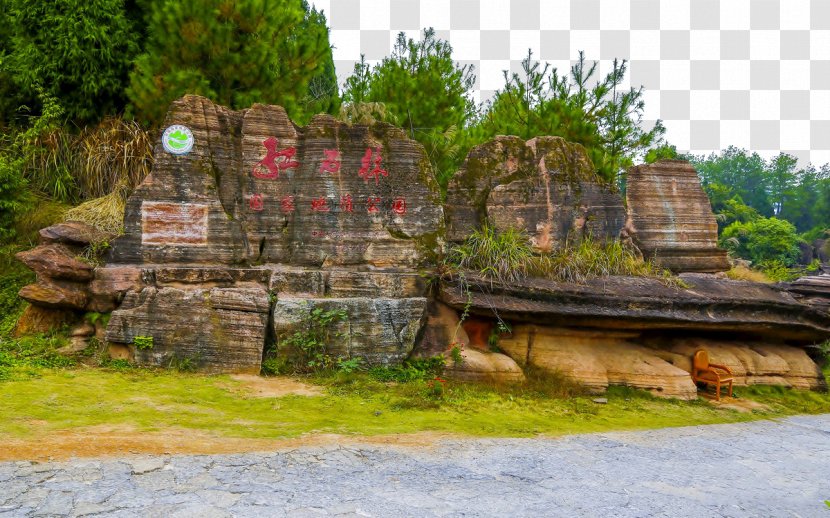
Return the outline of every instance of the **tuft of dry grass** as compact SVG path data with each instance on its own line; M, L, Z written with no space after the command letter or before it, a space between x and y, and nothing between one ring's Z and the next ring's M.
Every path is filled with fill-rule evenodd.
M738 265L731 268L726 274L728 278L733 280L748 281L762 283L770 283L774 282L764 272L752 269L739 265Z
M118 235L123 234L123 223L126 201L129 191L125 185L117 188L111 193L104 196L87 201L66 211L64 215L64 221L79 221L90 225L100 230Z

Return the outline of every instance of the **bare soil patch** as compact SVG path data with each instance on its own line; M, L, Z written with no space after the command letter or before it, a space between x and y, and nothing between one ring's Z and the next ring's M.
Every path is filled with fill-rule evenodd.
M310 434L295 438L271 439L223 437L188 429L166 429L161 432L142 432L129 427L97 426L70 431L59 431L24 439L0 437L0 462L20 460L43 461L66 460L72 458L97 457L125 457L131 455L200 454L224 454L275 451L317 446L369 444L408 448L430 448L440 440L457 437L453 434L430 432L422 432L410 434L394 434L358 437L338 434Z
M283 376L277 377L265 377L254 375L250 375L238 374L230 377L240 383L242 388L247 395L254 397L261 397L265 398L274 397L281 397L289 395L295 395L312 397L325 395L321 387L313 385L294 379Z

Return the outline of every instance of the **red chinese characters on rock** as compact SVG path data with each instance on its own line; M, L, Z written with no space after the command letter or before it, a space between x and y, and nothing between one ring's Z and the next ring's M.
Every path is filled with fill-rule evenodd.
M336 149L323 149L324 159L321 165L320 170L321 173L339 173L341 164L340 157L340 152Z
M367 148L361 162L362 166L359 171L359 175L367 184L370 178L374 178L377 186L380 176L388 177L388 172L381 168L382 157L381 152L379 147L375 147L374 152L371 148Z
M371 196L367 198L367 213L380 213L380 208L381 198L376 196Z
M315 198L311 200L311 210L318 212L329 212L330 210L327 204L327 199L324 197L318 197L320 198Z
M296 147L290 147L277 151L278 141L275 137L269 137L262 143L266 150L266 156L253 167L252 173L254 177L262 179L274 179L278 178L280 172L289 169L299 167L299 162L293 159L296 153Z
M249 199L249 208L254 211L262 211L264 207L264 202L262 194L252 194Z
M282 212L285 214L291 213L295 211L294 197L289 195L282 197L280 204Z
M341 195L340 202L340 211L344 212L353 213L353 202L351 194Z
M398 197L393 200L391 207L392 211L393 212L398 215L405 215L407 210L406 203L405 199L402 197Z

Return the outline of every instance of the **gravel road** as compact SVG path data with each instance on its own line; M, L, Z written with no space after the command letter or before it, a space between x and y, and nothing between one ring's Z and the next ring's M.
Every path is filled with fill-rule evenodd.
M358 443L251 454L137 456L41 463L19 462L0 463L0 516L162 516L166 517L283 516L492 516L505 517L528 516L668 516L771 516L830 517L830 511L823 501L830 498L830 418L829 414L750 423L572 436L550 439L443 440L430 447L390 447Z

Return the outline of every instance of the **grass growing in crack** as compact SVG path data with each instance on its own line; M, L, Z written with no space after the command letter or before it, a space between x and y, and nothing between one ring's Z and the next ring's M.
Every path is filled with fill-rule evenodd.
M475 230L465 242L452 248L448 257L449 264L455 267L474 271L485 277L508 284L516 282L528 277L540 277L562 282L582 284L592 278L619 275L657 278L669 286L684 287L683 282L667 271L639 257L635 252L617 240L598 242L587 236L575 244L569 243L550 252L538 252L534 250L525 232L513 229L498 231L490 226L485 226L480 230Z

